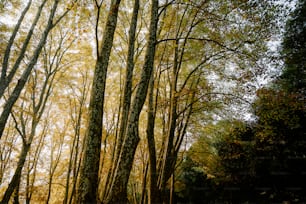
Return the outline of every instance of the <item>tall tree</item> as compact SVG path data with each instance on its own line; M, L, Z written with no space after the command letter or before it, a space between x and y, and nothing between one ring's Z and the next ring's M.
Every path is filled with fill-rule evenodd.
M132 103L126 129L127 127L123 144L118 163L115 170L115 177L111 189L110 193L105 203L128 203L127 194L127 186L132 167L135 154L137 146L140 140L138 131L139 119L140 113L146 98L149 82L153 71L155 52L156 40L156 36L158 24L158 0L152 0L151 11L151 16L149 32L149 36L145 58L144 64L142 69L140 81L139 81L133 102Z
M155 83L154 76L152 76L149 84L148 99L148 106L147 121L146 134L148 146L149 158L149 186L148 199L148 203L156 203L161 202L160 194L158 189L157 180L158 175L157 171L157 167L156 162L157 164L156 148L156 144L154 136L155 121L156 113L156 107L154 107L154 85Z
M83 159L79 182L77 203L98 203L98 198L97 190L98 188L98 177L100 161L101 144L102 134L102 128L103 112L104 100L106 81L109 59L113 43L114 34L116 29L118 12L119 10L120 0L112 0L109 11L102 41L101 48L99 48L98 37L96 42L97 50L97 59L91 93L89 108L89 119L87 132L85 138L86 139ZM98 12L97 16L96 27L98 27L99 21L99 16L102 2L95 0ZM98 29L96 29L96 35L98 35Z
M129 33L128 46L127 60L125 81L122 99L122 111L120 121L119 134L117 139L114 153L115 157L112 163L112 167L109 170L109 174L106 179L106 183L104 191L104 196L107 196L110 187L109 183L112 183L113 175L115 171L115 167L119 159L125 135L128 117L130 110L132 96L133 74L134 67L135 43L137 25L138 19L138 15L140 4L139 0L135 0L134 5L132 17L130 25Z

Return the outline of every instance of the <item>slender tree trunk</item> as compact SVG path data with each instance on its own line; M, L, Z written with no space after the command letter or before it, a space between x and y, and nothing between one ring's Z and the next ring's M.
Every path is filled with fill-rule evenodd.
M49 204L50 196L51 198L51 191L53 176L52 172L50 176L49 174L48 185L48 190L47 197L45 203L45 204Z
M74 164L75 166L73 172L72 187L71 194L69 200L69 204L73 203L73 201L76 197L76 194L77 180L80 170L81 166L81 155L80 157L76 157L75 160L75 164ZM78 155L78 153L75 154Z
M146 192L147 181L148 167L149 162L147 161L144 168L143 178L142 185L141 194L141 198L139 202L141 204L145 204L146 202L147 193Z
M40 137L39 141L38 145L39 144L35 151L34 156L32 162L30 162L29 163L30 159L29 160L27 164L26 184L25 195L25 203L28 204L30 203L33 193L36 193L32 191L35 182L37 169L38 162L38 158L42 150L43 145L43 141L46 135L45 129L46 131L46 127L45 125L42 131L44 131L43 132ZM31 178L30 173L33 169L32 177Z
M53 146L53 140L51 143L51 160L49 172L48 190L46 202L44 203L48 204L50 200L52 192L52 185L54 176L60 160L62 153L63 148L63 144L65 132L63 132L63 133L61 136L61 141L59 142L59 146L56 153L55 157L54 159L54 154L56 146L57 145Z
M131 24L129 34L129 41L128 50L127 65L125 81L125 86L124 88L122 112L120 122L119 137L118 141L117 150L119 150L119 153L117 153L117 157L119 157L119 154L124 140L124 136L126 129L130 107L131 102L132 90L133 71L134 69L134 51L135 43L136 31L138 15L139 7L139 0L135 0L132 19L131 20Z
M111 183L114 175L116 165L117 165L122 147L126 130L127 123L130 110L132 94L133 71L134 69L134 57L135 47L136 31L138 18L139 4L139 0L135 0L134 3L133 12L130 26L129 35L128 49L127 60L127 65L126 70L124 90L122 104L122 111L120 121L119 133L116 144L114 158L111 169L110 174L107 179L107 181L105 187L105 191L104 193L106 197L110 189L109 188L108 184Z
M155 114L153 101L154 95L154 78L152 75L150 82L148 96L148 106L147 127L147 131L146 129L149 154L149 173L150 171L149 178L149 196L148 200L149 204L154 203L160 203L161 201L157 183L156 155L155 142L154 134L155 118Z
M169 203L172 204L174 203L174 189L175 191L174 186L175 181L174 170L171 176L171 182L170 193L169 198L170 196L169 201Z
M170 168L171 170L171 168L173 148L173 143L175 135L176 124L177 118L177 82L179 69L178 64L178 41L179 40L175 41L174 62L171 80L170 105L170 110L168 131L166 140L164 148L164 152L161 169L161 176L160 187L163 199L165 202L165 190L166 184L171 174Z
M8 131L8 134L4 136L3 140L2 141L1 140L2 144L0 147L0 160L1 158L0 167L0 185L2 184L3 178L5 171L7 168L9 164L13 150L14 149L10 146L12 145L5 145L8 144L13 144L16 139L16 137L14 136L12 136L11 131Z
M85 139L85 149L82 166L80 174L80 178L79 182L77 203L98 203L98 196L97 192L98 186L98 178L100 159L102 132L103 110L106 81L107 71L111 50L113 43L114 34L117 23L117 18L120 4L120 0L113 0L111 6L108 16L106 24L105 31L103 38L101 49L97 54L98 56L95 69L94 78L92 87L91 94L89 109L89 122ZM98 44L95 46L99 46Z
M72 182L73 186L75 185L73 181L71 182L71 175L72 172L76 172L76 168L78 168L77 163L78 165L79 155L79 148L80 132L82 120L84 106L87 95L86 86L86 81L87 77L86 77L83 82L82 95L79 99L78 109L74 111L72 111L71 116L72 120L76 121L75 122L74 127L74 138L71 146L69 162L67 170L66 184L65 189L65 194L63 204L67 204L69 199L69 198L70 186ZM73 178L74 181L76 176L77 178L77 173L76 173ZM73 119L73 115L76 114L76 119ZM70 196L74 196L71 192Z
M158 20L158 0L152 0L151 16L149 36L148 46L146 51L145 62L142 70L141 77L140 81L137 88L135 97L132 104L129 118L128 120L126 134L118 163L115 173L114 181L112 185L110 193L105 203L128 203L127 194L127 186L134 158L135 153L140 139L138 133L138 128L139 116L146 98L148 87L152 72L154 64L155 51L156 41L156 36Z

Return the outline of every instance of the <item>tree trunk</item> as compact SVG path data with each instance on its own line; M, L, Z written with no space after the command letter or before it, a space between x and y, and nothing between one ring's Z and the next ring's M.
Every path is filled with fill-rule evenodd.
M122 112L120 122L119 136L117 150L120 152L116 154L118 158L119 156L123 141L124 141L124 136L126 129L130 107L132 94L132 82L133 78L134 62L134 54L135 40L137 23L139 6L139 0L135 0L132 19L129 34L129 41L128 50L127 65L125 81L125 86L124 88Z
M170 192L169 199L169 203L172 204L174 203L174 189L175 191L174 187L175 181L174 170L171 176L171 183Z
M179 70L178 59L178 41L179 40L175 41L174 62L171 80L170 105L170 109L169 122L167 136L166 141L164 144L164 154L162 160L162 165L160 170L161 178L159 185L159 187L161 191L163 199L164 201L165 195L165 190L166 184L172 172L171 171L171 166L173 158L172 159L173 147L173 143L175 135L177 117L177 83Z
M131 104L132 92L133 73L134 67L134 57L135 45L136 31L138 18L139 4L139 0L135 0L129 33L129 39L128 48L127 63L125 81L123 97L122 106L122 111L120 121L119 135L117 140L115 152L115 155L110 173L111 175L108 176L104 192L104 194L107 198L107 195L110 189L107 185L107 184L112 182L114 171L115 173L115 167L118 161L120 154L125 135L128 118L129 113Z
M14 191L13 196L13 204L19 204L19 196L20 182L19 182Z
M72 198L73 196L73 189L70 194L70 185L75 186L75 181L78 176L78 168L79 160L80 136L80 132L82 121L83 111L86 100L87 94L86 90L86 85L87 77L83 80L83 84L81 92L82 93L81 97L79 97L78 109L74 111L72 109L71 118L73 122L74 120L73 128L74 126L74 136L73 141L71 147L69 161L67 171L65 193L63 204L67 204L69 200L69 194ZM74 173L74 175L71 183L71 174ZM76 114L75 118L74 119L74 114Z
M172 174L173 174L176 162L178 150L185 134L181 134L177 127L182 121L178 122L179 117L178 108L178 99L181 89L178 89L178 79L182 63L189 34L190 35L193 28L192 25L187 31L186 37L184 40L182 45L180 46L179 36L181 35L181 29L183 18L178 19L179 16L177 12L177 17L176 22L177 26L176 30L177 30L174 40L175 45L174 46L173 70L172 72L170 84L171 89L170 92L170 107L168 121L168 128L166 140L164 146L161 165L159 170L160 176L159 184L159 188L161 191L163 202L169 203L168 198L166 190L166 186L168 181ZM194 22L198 13L195 13L191 21ZM190 116L187 114L187 121ZM179 11L179 6L176 10ZM184 85L187 81L182 84ZM187 123L185 124L187 128ZM181 49L178 48L181 47Z
M138 128L139 116L146 98L147 91L153 68L154 64L155 51L156 41L156 36L158 20L158 0L152 0L151 16L149 36L148 46L146 51L145 62L141 74L141 78L136 91L136 94L131 107L130 116L128 120L126 134L123 146L115 173L114 181L113 181L110 193L105 203L128 203L127 194L127 186L136 150L138 144L140 139L138 133Z
M97 193L98 185L98 178L100 159L102 132L103 110L106 81L107 71L111 50L113 43L114 33L116 28L117 22L118 11L119 11L120 0L113 0L111 6L108 16L106 24L105 31L103 38L101 49L98 53L93 82L91 93L90 103L89 108L89 122L87 131L85 139L85 149L81 171L80 176L77 199L77 203L97 203L98 199ZM98 44L95 46L99 46Z
M156 155L155 142L154 134L155 120L155 114L153 101L154 95L154 77L152 76L150 81L148 97L148 107L147 126L147 130L146 130L148 146L149 154L149 169L150 175L149 173L150 178L149 180L150 184L149 189L149 195L148 202L149 204L154 203L160 203L161 201L157 183Z
M143 172L144 170L143 175L141 193L141 197L139 202L140 204L144 204L146 203L146 199L147 195L145 194L147 194L146 190L147 182L148 166L149 162L146 162L145 166Z

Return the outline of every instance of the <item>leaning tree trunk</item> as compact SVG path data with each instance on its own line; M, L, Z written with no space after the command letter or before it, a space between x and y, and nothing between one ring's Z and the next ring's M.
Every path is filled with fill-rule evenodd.
M80 203L97 203L98 199L97 193L98 185L98 178L100 159L102 132L103 111L106 80L108 66L111 50L113 43L114 34L116 27L120 0L113 0L109 11L104 34L101 48L100 51L97 47L97 59L92 87L91 94L89 109L89 122L86 135L85 148L78 189L77 202ZM99 46L97 42L97 46Z
M138 133L138 128L139 116L146 98L149 83L152 73L154 63L156 40L156 35L158 20L158 0L152 0L151 16L149 36L148 46L146 52L145 60L141 75L141 78L137 88L135 97L132 104L130 112L130 116L128 120L126 134L120 156L117 167L116 168L114 180L112 184L111 190L109 195L105 202L106 203L128 203L127 194L127 186L136 150L138 144L140 139Z

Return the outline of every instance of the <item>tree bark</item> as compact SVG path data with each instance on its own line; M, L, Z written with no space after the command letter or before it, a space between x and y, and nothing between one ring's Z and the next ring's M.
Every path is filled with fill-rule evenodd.
M129 113L131 104L132 92L133 73L134 67L134 58L135 46L136 32L138 17L139 6L140 6L139 0L135 0L129 33L128 51L126 72L124 89L122 105L122 111L120 121L120 125L118 138L116 143L115 154L115 155L110 173L110 174L112 174L107 177L107 182L105 187L104 194L107 198L107 195L110 189L107 185L107 184L112 182L113 176L115 169L115 167L118 161L120 154L125 135L128 118Z
M118 163L115 173L114 181L112 185L110 193L108 197L104 203L128 203L127 194L127 186L133 162L135 153L140 139L138 133L138 128L139 116L146 98L149 82L152 72L154 64L155 51L156 41L156 36L158 20L158 0L152 0L151 16L150 25L149 37L144 64L141 75L141 78L137 88L135 97L132 104L129 118L128 120L126 134Z
M98 178L100 159L102 132L103 111L106 80L108 66L111 50L113 43L114 33L116 28L117 22L118 11L119 11L120 0L113 0L111 6L106 23L105 32L103 37L101 49L98 53L93 82L91 93L90 103L89 108L89 122L87 131L85 139L85 149L78 188L77 203L97 203L98 201L97 188L98 190Z
M134 65L134 54L135 40L137 23L139 6L139 0L135 0L132 19L131 21L131 25L129 33L129 41L128 50L127 65L125 81L124 93L123 97L122 116L120 120L121 121L120 126L119 133L118 148L119 152L120 152L124 139L124 135L126 128L131 101L132 91L132 84Z
M149 173L150 171L149 178L149 192L148 203L150 204L155 203L159 203L162 201L161 200L158 188L157 181L158 176L156 166L156 157L155 140L154 135L155 119L154 102L153 104L154 92L154 78L152 75L149 86L148 101L148 105L147 126L147 130L146 130L148 146L149 154Z

